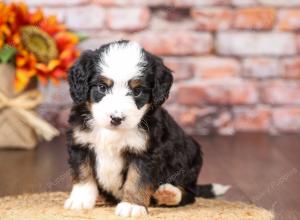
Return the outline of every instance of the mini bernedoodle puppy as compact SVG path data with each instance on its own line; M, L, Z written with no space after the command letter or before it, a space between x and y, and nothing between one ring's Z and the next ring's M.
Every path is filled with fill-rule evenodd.
M165 109L160 107L168 97L173 80L172 73L163 63L161 59L146 51L134 42L123 40L104 45L98 49L85 51L70 70L68 78L71 96L74 102L69 119L70 127L68 134L68 144L69 160L73 181L73 187L70 196L65 202L65 209L86 209L93 208L99 195L109 202L118 203L114 214L121 216L136 216L147 215L147 207L151 205L172 206L180 206L195 202L195 197L213 197L224 194L229 187L218 184L197 185L197 178L202 165L202 155L200 147L194 139L186 134L172 118Z

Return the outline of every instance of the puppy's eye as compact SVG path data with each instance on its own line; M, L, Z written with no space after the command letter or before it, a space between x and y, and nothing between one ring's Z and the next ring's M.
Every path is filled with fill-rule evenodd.
M98 85L98 91L101 93L106 93L107 89L107 86L105 84L102 84Z
M133 91L133 95L136 97L140 96L142 92L142 88L141 87L137 87L132 90Z

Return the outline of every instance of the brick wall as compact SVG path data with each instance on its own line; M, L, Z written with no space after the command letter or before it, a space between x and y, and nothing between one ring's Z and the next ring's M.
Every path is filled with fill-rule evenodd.
M300 132L300 0L93 0L26 0L31 7L44 6L47 14L55 14L71 28L86 33L90 38L79 46L83 49L99 47L103 43L122 38L137 40L147 49L156 54L164 57L166 63L174 72L176 81L166 106L175 117L190 133L199 134L218 133L224 135L230 135L236 132L265 132L274 134L286 132ZM43 89L46 96L45 104L40 109L41 114L51 121L57 121L61 125L65 126L70 102L66 85L62 84L60 88L56 89L51 87Z

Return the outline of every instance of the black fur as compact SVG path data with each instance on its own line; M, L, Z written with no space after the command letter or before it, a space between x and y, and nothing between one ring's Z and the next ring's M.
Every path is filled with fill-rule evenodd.
M70 93L72 98L76 105L77 104L84 103L88 100L89 90L89 83L90 77L94 75L97 71L96 66L98 59L95 51L88 50L84 52L83 53L75 64L70 70L68 75L68 79L70 87Z
M133 163L138 169L141 176L141 184L146 184L152 186L154 190L158 188L160 184L169 183L184 189L183 198L179 205L183 205L194 202L196 196L203 195L206 197L210 197L214 196L210 189L206 188L201 191L201 187L197 186L197 178L202 166L202 153L198 144L193 138L186 134L183 130L161 106L168 97L173 80L171 72L163 63L161 59L145 51L144 51L147 61L142 79L142 95L134 99L139 108L149 102L151 106L148 111L144 116L142 121L139 126L147 132L149 136L148 146L147 151L142 154L137 154L128 150L124 151L124 157L126 164L122 172L124 183L126 179L128 166ZM100 49L83 53L79 60L71 69L69 74L70 92L74 102L69 121L71 129L68 133L68 146L70 158L69 163L73 172L73 179L77 180L80 174L78 173L79 165L84 161L89 160L93 169L95 166L95 152L86 146L78 146L73 143L72 129L79 126L83 130L89 130L88 120L93 119L88 106L90 102L94 101L95 93L93 80L98 73L96 67L97 62L101 62L99 54L108 48L107 44L100 48ZM99 184L100 193L105 196L108 200L116 202L119 201L113 195L103 190ZM94 169L93 174L94 178L97 178ZM117 42L118 44L126 43L126 41Z
M202 153L198 144L191 137L186 134L163 108L159 107L148 113L144 118L148 123L150 139L148 152L143 155L143 158L138 158L138 167L142 170L148 170L148 172L143 172L145 176L144 178L150 182L156 188L160 185L166 183L170 183L173 185L182 187L186 191L182 200L181 206L194 201L194 197L197 196L196 191L197 186L196 184L198 175L202 165Z

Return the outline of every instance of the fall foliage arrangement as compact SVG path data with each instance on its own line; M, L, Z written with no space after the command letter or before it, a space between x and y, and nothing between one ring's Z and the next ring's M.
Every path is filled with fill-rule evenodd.
M75 34L69 31L65 25L58 22L55 16L45 16L41 8L31 12L24 3L19 3L5 4L0 2L0 63L10 63L16 66L15 90L19 92L23 91L32 79L37 78L39 83L46 84L49 80L57 84L61 79L65 79L67 70L77 57L79 53L76 47L79 41L79 37Z
M57 84L62 80L66 79L67 71L80 53L76 47L81 39L78 35L68 30L66 26L58 21L55 16L45 16L42 9L30 10L25 3L16 3L6 4L0 1L0 148L5 148L9 147L29 149L34 148L39 139L50 140L59 133L57 130L38 116L35 112L36 107L42 102L42 97L38 89L38 84L46 85L49 82Z

